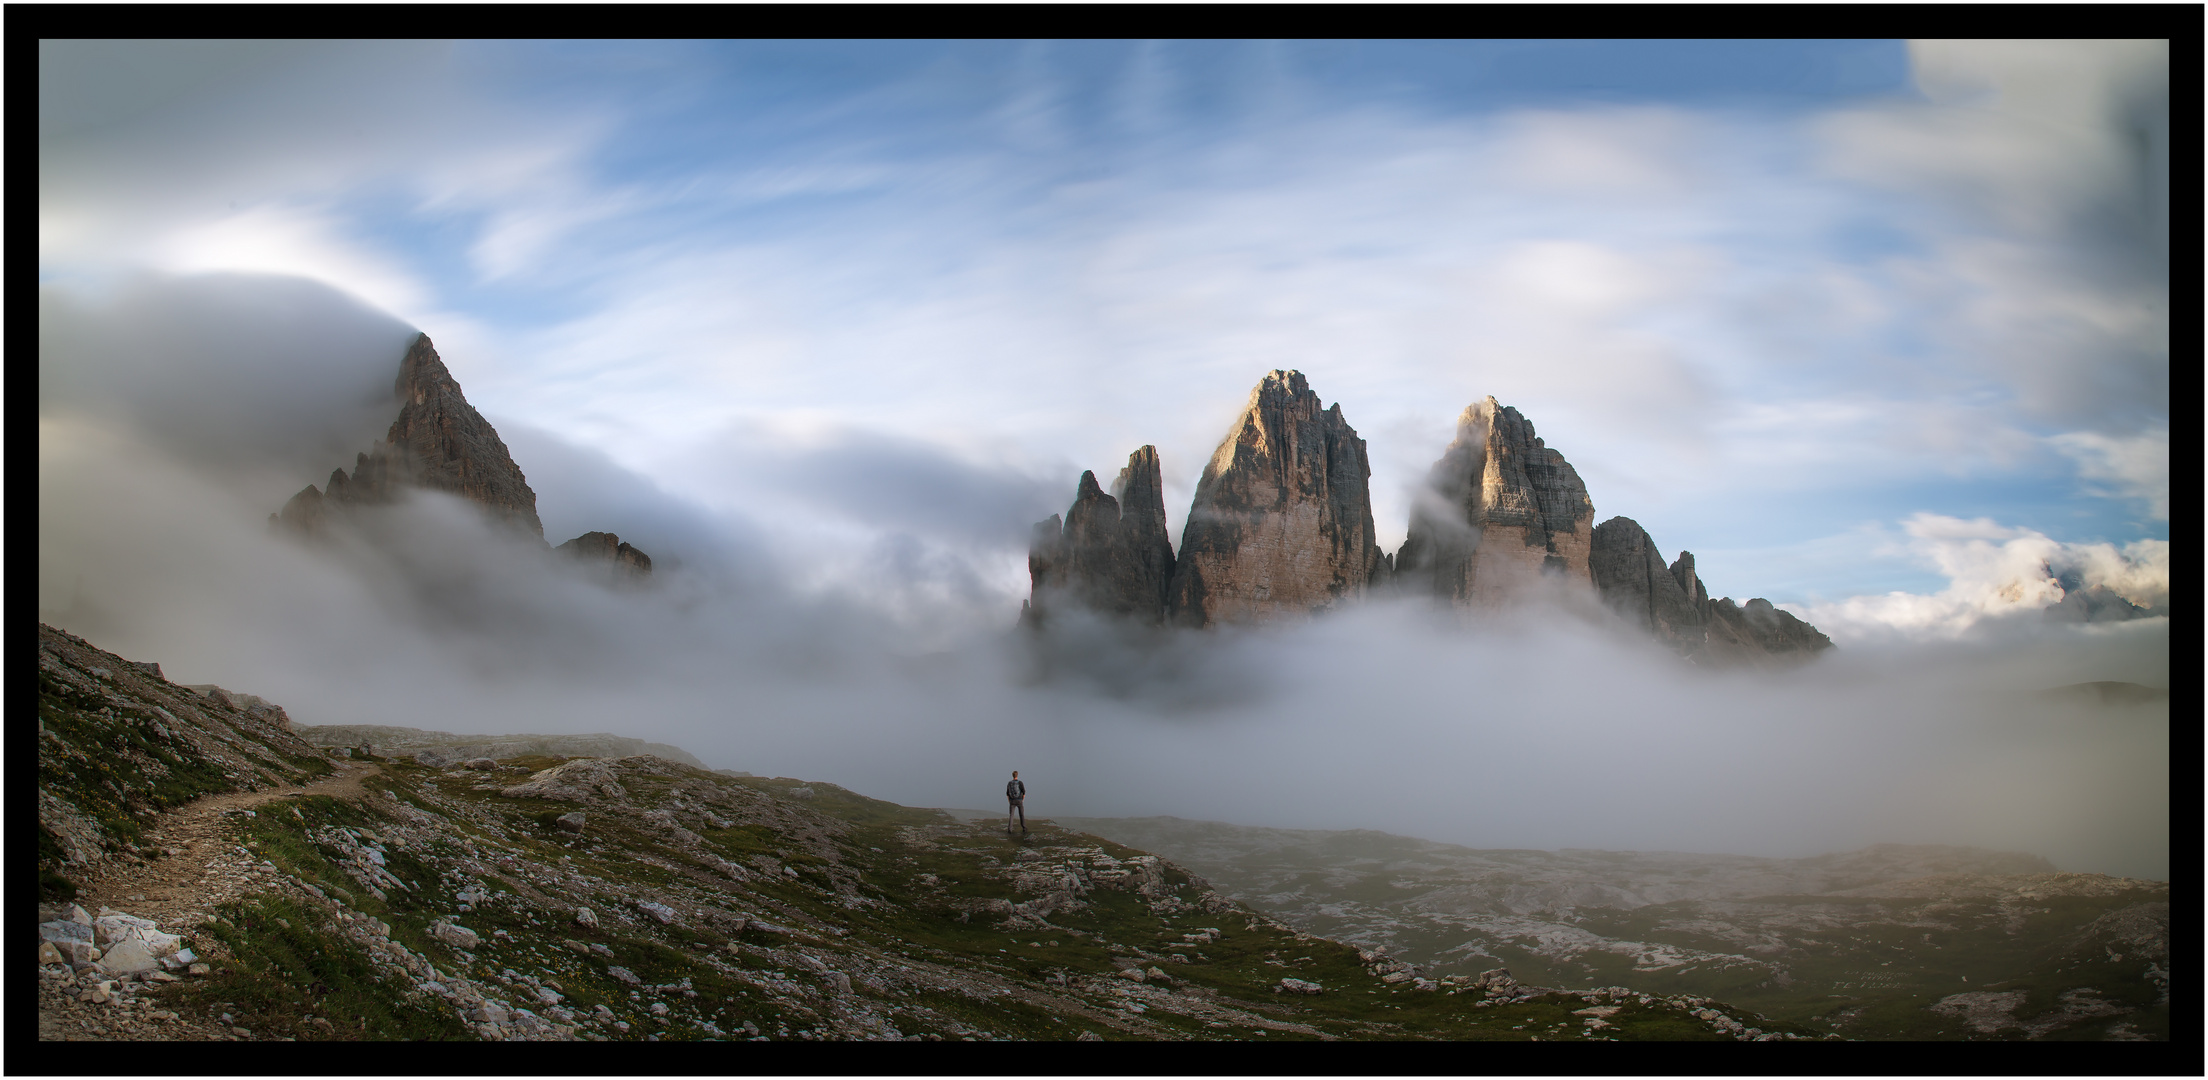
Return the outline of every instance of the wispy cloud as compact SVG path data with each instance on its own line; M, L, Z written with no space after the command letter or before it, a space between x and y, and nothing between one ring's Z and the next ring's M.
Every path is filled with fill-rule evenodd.
M1400 531L1408 486L1438 452L1456 409L1490 392L1521 409L1595 482L1598 508L1639 515L1662 535L1736 527L1726 492L1825 491L1867 520L1911 511L1870 494L1925 470L1970 478L2075 468L2096 490L2132 491L2140 431L2167 423L2167 300L2151 273L2107 271L2155 233L2125 226L2144 178L2129 130L2153 130L2167 56L2152 46L1919 46L1919 98L1760 110L1737 99L1484 105L1340 92L1298 47L1056 46L868 56L869 80L790 83L707 49L533 50L517 46L305 45L238 50L59 44L42 53L41 242L50 280L108 265L285 271L332 282L469 347L451 357L480 400L638 467L695 456L715 432L750 415L821 415L946 447L1007 446L1019 459L1107 466L1145 442L1162 447L1170 495L1184 499L1230 412L1264 369L1299 366L1371 441L1381 534Z
M2152 519L2167 521L2169 517L2169 433L2164 429L2129 437L2112 437L2091 432L2068 432L2050 439L2060 451L2076 459L2081 477L2096 486L2096 493L2140 501Z

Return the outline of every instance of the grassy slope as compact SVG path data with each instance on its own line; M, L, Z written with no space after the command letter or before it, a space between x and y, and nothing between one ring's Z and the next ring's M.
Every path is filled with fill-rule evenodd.
M1125 861L1142 853L1040 821L1026 839L815 783L811 799L789 799L797 780L725 777L668 763L623 772L624 801L591 807L584 837L561 833L550 821L573 806L474 790L483 777L392 762L371 786L394 794L359 807L318 797L239 821L240 834L286 874L351 896L350 910L390 924L392 936L437 964L493 987L523 975L557 985L565 1007L584 1013L603 1005L631 1029L581 1029L610 1039L746 1037L745 1024L773 1038L832 1038L1069 1039L1087 1030L1107 1039L1667 1039L1725 1038L1675 1005L1629 1003L1601 1032L1589 1032L1580 997L1559 996L1499 1007L1474 1007L1474 997L1387 986L1366 972L1351 947L1294 932L1240 908L1202 911L1203 885L1170 865L1164 877L1178 903L1151 904L1130 891L1091 890L1086 909L1052 914L1045 925L1009 930L977 904L1025 899L1010 879L1021 858L1091 848ZM411 991L405 977L365 976L354 949L299 897L270 894L224 913L229 921L208 927L226 973L189 989L197 1008L230 1012L258 1033L299 1037L434 1038L472 1035L444 1003ZM335 824L413 840L386 846L389 870L421 887L370 898L313 836ZM717 789L724 802L711 804L729 827L705 829L683 844L641 814L679 802L695 810ZM456 918L491 941L466 956L428 935L438 917ZM1111 976L1129 961L1171 970L1174 988L1165 993ZM671 926L636 917L624 901L651 895L682 913ZM1284 974L1321 983L1328 991L1308 998L1271 992ZM790 867L735 883L714 861ZM806 956L855 979L852 994L832 993ZM455 894L477 884L501 894L460 915ZM585 931L570 919L578 903L599 912L599 929ZM407 823L399 801L437 815L434 826ZM1220 927L1223 939L1191 945L1182 935ZM1140 1014L1127 1010L1121 989L1151 1002ZM333 1031L303 1018L346 1017ZM671 1005L663 1019L648 1011L653 1000ZM641 989L608 971L631 970Z

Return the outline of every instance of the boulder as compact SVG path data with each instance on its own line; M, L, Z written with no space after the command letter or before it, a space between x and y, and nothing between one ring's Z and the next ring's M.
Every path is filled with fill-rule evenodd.
M158 968L158 959L145 942L134 938L118 942L104 950L97 963L99 968L110 974L128 974L152 971Z
M586 822L584 814L578 811L566 814L555 819L555 823L558 828L564 831L578 834L584 831Z
M607 975L631 986L641 985L642 980L630 970L624 967L609 965L606 969Z
M577 907L574 920L577 925L587 928L594 928L598 927L598 921L593 911L588 907Z
M600 759L583 758L571 761L534 773L526 782L504 788L500 794L512 798L533 798L557 801L586 802L602 797L619 799L626 794L610 764Z
M429 935L458 949L471 950L477 948L480 942L479 936L472 930L455 924L440 922L431 927Z
M1518 984L1507 969L1498 968L1483 972L1470 984L1473 989L1483 990L1490 994L1506 993Z
M487 757L479 757L459 762L459 767L477 771L494 771L498 768L497 761Z
M676 919L676 912L671 908L665 905L650 901L636 901L635 906L640 910L663 925L672 924Z
M41 966L52 964L61 964L66 962L64 956L52 942L42 941L39 946L39 962Z
M1281 978L1274 988L1274 993L1287 993L1313 995L1323 992L1323 986L1318 983L1292 978Z
M93 941L94 932L91 926L72 921L56 920L40 924L40 941L45 942L60 942L79 941L89 943Z
M1339 404L1324 410L1300 372L1275 370L1259 381L1242 413L1203 470L1186 523L1168 594L1168 620L1180 626L1203 626L1224 623L1265 623L1302 618L1359 598L1386 563L1374 539L1368 482L1370 473L1365 444L1344 418Z
M153 921L118 913L104 913L93 921L94 942L103 946L138 937L140 932L154 930L158 927Z

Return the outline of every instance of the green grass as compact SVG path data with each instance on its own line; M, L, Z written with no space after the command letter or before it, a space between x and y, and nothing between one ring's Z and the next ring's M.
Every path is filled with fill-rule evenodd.
M374 970L361 951L324 926L320 913L281 896L266 895L220 909L221 920L203 924L198 932L223 944L230 953L217 976L181 985L178 992L179 1010L210 1017L225 1011L260 1038L427 1041L469 1038L473 1036L440 1000L407 992L404 979L389 979ZM306 1023L309 1015L333 1021L328 1029Z
M1135 893L1094 888L1081 907L1049 915L1050 928L1008 930L991 914L961 915L979 900L1021 901L1008 875L1023 853L1054 847L1098 847L1123 861L1141 852L1036 820L1027 838L950 824L937 812L901 807L818 783L798 807L836 819L786 833L725 808L711 811L739 823L699 833L707 848L756 872L738 884L633 819L590 809L580 838L548 826L574 807L472 790L486 779L393 762L366 786L438 813L442 802L493 815L491 824L447 817L454 838L423 847L384 844L387 870L419 886L375 899L310 834L331 825L384 832L392 804L379 794L358 805L321 796L275 800L233 827L261 856L391 927L392 936L445 971L463 971L485 989L542 1014L523 975L555 988L578 1015L602 1006L632 1027L611 1039L712 1037L708 1021L735 1039L746 1021L776 1039L829 1030L804 997L778 1003L766 983L722 969L725 962L819 987L822 978L787 959L792 948L821 955L908 1035L1068 1040L1089 1029L1111 1039L1124 1033L1003 995L944 992L922 974L882 973L899 992L876 993L857 981L866 965L836 955L858 949L890 965L919 959L1060 994L1066 979L1109 978L1138 951L1202 1000L1312 1027L1330 1037L1487 1041L1585 1037L1584 1001L1568 996L1494 1008L1476 1007L1475 997L1385 986L1365 971L1352 947L1274 927L1245 911L1156 913ZM443 1001L417 1002L376 981L362 958L295 902L266 894L228 912L232 922L208 928L238 955L229 972L190 992L224 1007L257 1033L333 1037L300 1023L305 1014L353 1017L356 1038L469 1038L473 1033ZM466 875L441 869L468 836L489 856L496 850L603 879L581 894L498 879L497 871ZM1612 1017L1603 1038L1699 1040L1725 1038L1672 1007L1631 1005ZM689 804L701 783L723 783L781 796L799 783L785 778L725 778L682 768L676 776L623 778L635 804L648 807L679 783ZM679 884L677 923L630 926L604 917L615 898ZM428 935L431 924L455 915L462 880L509 893L481 900L456 919L482 937L470 960ZM1247 1027L1209 1028L1205 1020L1152 1008L1140 1018L1167 1038L1258 1038ZM612 976L618 966L650 986L688 981L696 997L658 993L673 1009L664 1020L648 1014L655 995ZM751 927L737 934L718 908L799 929L796 938ZM889 904L851 909L829 885L845 881ZM1273 994L1283 975L1319 982L1328 989L1313 997ZM1166 883L1186 903L1203 891L1184 873L1169 869ZM757 872L750 860L763 854L799 871L798 879ZM583 929L569 918L578 903L601 911L600 927ZM1188 943L1181 936L1212 926L1224 932L1219 941ZM1782 1027L1728 1007L1727 1015L1769 1031ZM1272 1030L1266 1042L1319 1037ZM816 922L848 932L811 937ZM575 950L568 942L602 946L610 955ZM1116 998L1079 995L1109 1011ZM561 758L518 759L539 769Z

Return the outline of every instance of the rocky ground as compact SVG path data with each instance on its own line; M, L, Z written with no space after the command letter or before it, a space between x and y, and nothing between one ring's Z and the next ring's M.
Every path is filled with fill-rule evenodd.
M1067 820L1161 852L1203 873L1239 898L1299 929L1370 947L1383 944L1439 973L1467 974L1498 965L1550 984L1620 983L1650 993L1715 996L1807 1027L1856 1038L2149 1039L2168 1037L2168 884L2102 875L2059 873L2037 856L1948 847L1888 845L1802 860L1642 852L1477 850L1381 833L1275 830L1168 818Z
M411 760L299 760L287 723L164 681L150 668L117 681L122 659L58 637L46 650L41 793L71 806L72 845L44 847L39 1034L46 1040L926 1041L1079 1040L1779 1040L1817 1037L1700 996L1646 994L1617 985L1568 990L1531 985L1498 968L1475 977L1437 975L1380 949L1362 950L1292 929L1229 898L1171 860L1047 821L1011 835L998 823L876 801L828 784L709 771L657 756L477 759L437 768ZM137 771L110 774L93 748L153 734ZM228 768L194 773L183 752L198 739L222 745ZM172 799L178 775L216 789Z

